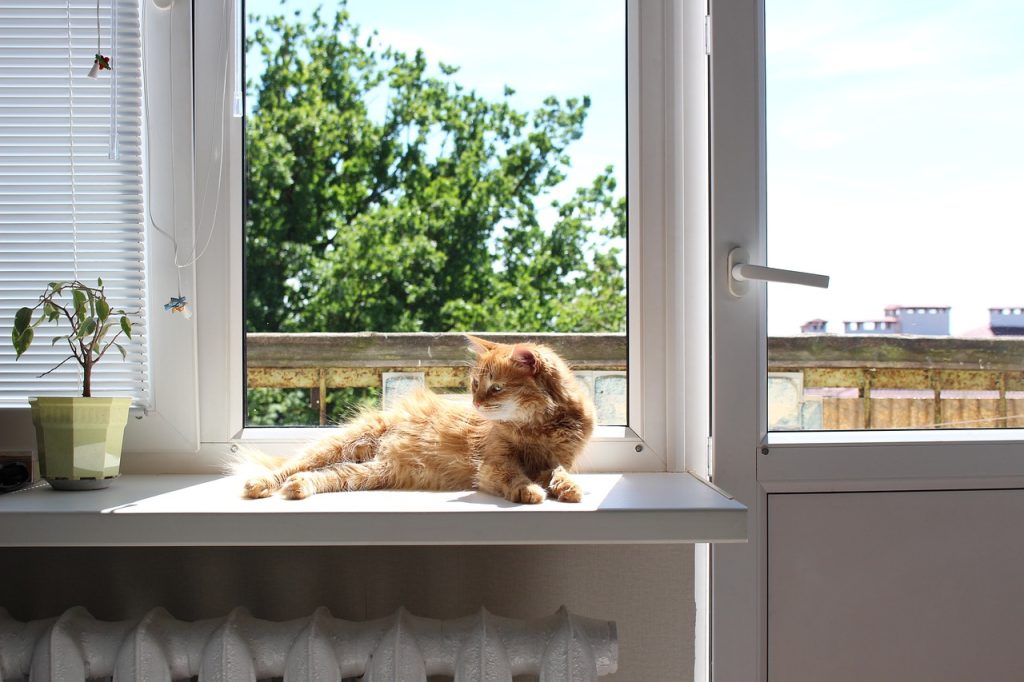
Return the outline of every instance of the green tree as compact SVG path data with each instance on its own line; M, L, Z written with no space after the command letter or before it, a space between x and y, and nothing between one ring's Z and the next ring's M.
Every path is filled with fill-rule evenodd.
M247 318L250 331L449 331L624 331L625 318L624 275L618 245L625 234L625 200L616 194L611 168L556 208L558 217L552 226L539 224L539 197L562 182L571 162L567 148L582 135L589 98L548 99L534 112L520 112L510 105L511 88L500 101L489 101L456 82L457 68L442 64L432 77L426 56L377 47L374 35L364 38L343 7L328 25L316 11L309 23L278 17L265 19L252 37L266 64L247 129Z

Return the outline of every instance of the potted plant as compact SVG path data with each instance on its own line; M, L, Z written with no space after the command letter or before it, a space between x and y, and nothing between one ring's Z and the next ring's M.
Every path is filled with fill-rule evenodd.
M79 282L49 282L34 307L24 307L16 311L12 339L17 358L27 351L34 339L35 329L45 322L52 322L60 329L63 320L68 322L67 333L52 337L51 346L64 342L69 345L70 355L39 377L45 376L73 359L80 365L82 373L82 397L31 397L30 403L37 439L40 473L55 489L93 489L107 487L119 474L123 438L131 397L92 397L92 369L115 347L124 359L127 351L118 341L122 334L131 339L132 323L126 311L111 309L102 280L98 279L95 287Z

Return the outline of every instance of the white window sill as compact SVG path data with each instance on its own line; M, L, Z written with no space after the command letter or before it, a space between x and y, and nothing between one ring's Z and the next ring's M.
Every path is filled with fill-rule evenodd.
M517 505L477 492L366 491L316 495L300 502L281 499L246 500L239 497L240 479L208 475L124 475L103 491L55 492L45 482L0 497L0 546L250 546L289 545L572 544L734 542L746 541L747 508L717 489L686 473L628 474L579 474L578 479L585 491L584 501L575 505L548 500L538 505Z

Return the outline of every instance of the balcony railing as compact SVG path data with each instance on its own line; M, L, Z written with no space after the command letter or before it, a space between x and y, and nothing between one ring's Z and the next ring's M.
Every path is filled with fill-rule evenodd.
M1024 426L1024 338L985 338L824 335L769 338L769 420L773 429L1003 428ZM455 333L248 334L248 387L253 388L308 388L324 425L327 421L325 402L318 398L334 388L385 388L389 378L407 374L421 377L426 386L442 392L458 392L465 389L472 360L464 336ZM606 423L624 423L627 338L620 334L483 334L486 339L509 342L529 340L549 345L566 358L593 392Z
M457 333L251 333L247 335L248 388L302 388L311 390L311 399L319 410L321 426L327 423L326 402L320 399L328 390L342 388L378 388L386 391L389 379L400 379L397 374L421 377L424 385L441 392L460 392L468 385L472 359L465 336ZM627 350L625 334L480 334L481 338L508 343L531 341L548 345L570 362L580 378L594 392L600 423L625 423L625 377Z
M1024 426L1024 337L977 338L871 335L804 335L768 338L770 423L777 429L1007 428Z

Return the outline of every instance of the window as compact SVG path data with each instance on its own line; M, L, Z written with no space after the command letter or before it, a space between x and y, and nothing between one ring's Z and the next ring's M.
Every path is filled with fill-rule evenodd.
M812 2L801 0L769 0L765 5L766 61L767 243L769 264L814 265L833 276L828 291L776 285L768 286L769 371L802 373L804 394L775 407L775 414L804 415L787 419L785 429L834 430L1019 428L1024 425L1024 393L1018 349L1022 329L1002 326L989 309L1014 295L1017 275L993 266L992 245L1016 253L1024 244L1015 223L1018 211L1012 189L1024 181L1018 161L1024 150L1024 136L1018 123L1024 115L1020 73L1024 72L1024 49L1018 39L1024 16L1015 2L994 2L981 13L973 3ZM850 332L875 334L871 340L842 335L796 337L801 323L814 317L868 319ZM884 310L891 322L870 320ZM825 395L835 389L849 389L841 396Z
M592 442L584 466L590 470L683 470L683 451L691 453L694 470L704 470L707 372L706 307L706 230L706 89L702 7L694 5L685 44L696 56L684 74L683 31L666 31L664 22L671 9L627 2L627 70L639 76L627 78L628 194L630 198L628 230L629 427L606 427ZM200 412L203 416L202 439L213 453L233 438L256 439L265 449L289 451L314 433L300 429L244 429L242 364L241 273L241 129L237 120L227 122L224 157L198 155L197 177L222 174L230 183L218 202L209 201L197 224L209 224L215 206L219 220L230 220L229 225L214 231L207 258L200 262L198 288L207 304L198 307L200 360ZM222 95L232 89L218 70L197 71L197 140L217 141L223 112ZM196 60L220 64L230 44L231 22L224 8L196 7ZM684 142L692 153L686 162L665 150L681 149ZM688 184L685 194L667 192L673 184ZM695 282L683 295L683 280ZM682 97L683 81L693 97ZM684 12L674 17L682 25ZM666 142L666 133L679 143ZM683 438L694 439L684 447Z
M328 425L342 420L361 403L377 405L423 381L444 393L465 395L466 342L457 332L539 334L581 370L579 377L596 398L600 424L626 425L626 3L622 0L594 1L583 14L570 3L487 3L455 6L401 1L314 5L303 0L247 3L246 239L247 425Z

